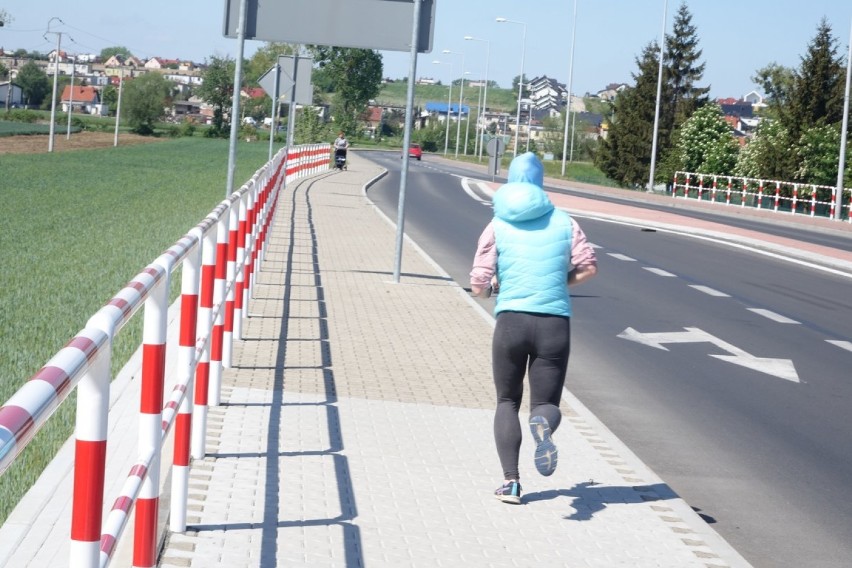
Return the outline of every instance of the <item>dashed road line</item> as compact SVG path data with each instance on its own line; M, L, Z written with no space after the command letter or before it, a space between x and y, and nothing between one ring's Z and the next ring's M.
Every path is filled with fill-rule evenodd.
M634 262L637 260L628 256L618 253L606 253L610 256L616 259L624 261Z
M776 313L770 310L755 308L748 308L748 310L756 314L760 315L778 323L795 324L801 324L797 321L784 316Z
M665 271L665 270L653 267L642 267L646 270L650 272L659 276L668 277L676 277L676 275L672 273Z
M729 297L731 296L725 293L706 286L700 285L690 285L688 286L696 290L704 293L711 296L718 297Z

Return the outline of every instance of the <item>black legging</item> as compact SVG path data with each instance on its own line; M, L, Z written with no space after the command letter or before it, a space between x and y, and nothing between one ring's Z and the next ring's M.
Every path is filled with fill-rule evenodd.
M524 378L528 368L530 388L530 414L542 416L548 420L551 430L556 431L561 421L561 414L558 408L565 379L570 350L570 318L550 315L516 312L501 312L497 316L492 345L493 374L497 398L497 406L494 421L494 433L498 455L506 479L519 479L518 465L522 434L518 415L524 388Z

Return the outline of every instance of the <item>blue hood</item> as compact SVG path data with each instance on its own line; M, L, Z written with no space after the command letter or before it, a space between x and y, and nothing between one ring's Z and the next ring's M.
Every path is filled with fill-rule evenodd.
M508 182L499 188L492 199L495 217L510 222L518 222L527 221L539 218L555 209L543 189L544 167L534 153L528 152L513 159L509 167Z

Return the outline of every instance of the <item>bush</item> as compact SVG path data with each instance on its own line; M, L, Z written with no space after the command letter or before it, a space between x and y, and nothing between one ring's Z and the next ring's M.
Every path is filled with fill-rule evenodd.
M33 123L37 122L40 116L38 113L29 110L19 109L15 109L6 113L3 117L4 120L15 122Z

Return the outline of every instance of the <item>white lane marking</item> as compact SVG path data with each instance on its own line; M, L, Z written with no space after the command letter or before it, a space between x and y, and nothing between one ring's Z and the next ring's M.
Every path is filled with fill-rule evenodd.
M829 343L836 346L846 350L852 352L852 342L848 341L836 340L825 340Z
M748 310L756 314L760 315L778 323L795 324L800 324L800 322L793 320L782 315L776 313L769 310L764 309L748 308Z
M712 357L793 382L800 382L796 369L792 361L788 359L781 359L757 357L698 328L687 327L681 332L643 333L629 327L616 337L632 341L661 350L670 351L663 343L697 343L708 342L731 354L729 355L707 354Z
M610 256L619 260L633 262L637 261L636 260L628 256L618 253L606 253Z
M594 249L599 249L604 248L601 246L590 242L589 245Z
M698 285L689 285L689 287L704 293L711 296L718 297L731 297L725 293L706 286Z
M676 275L666 271L662 269L651 267L642 267L646 270L650 272L659 276L668 277L676 277Z

